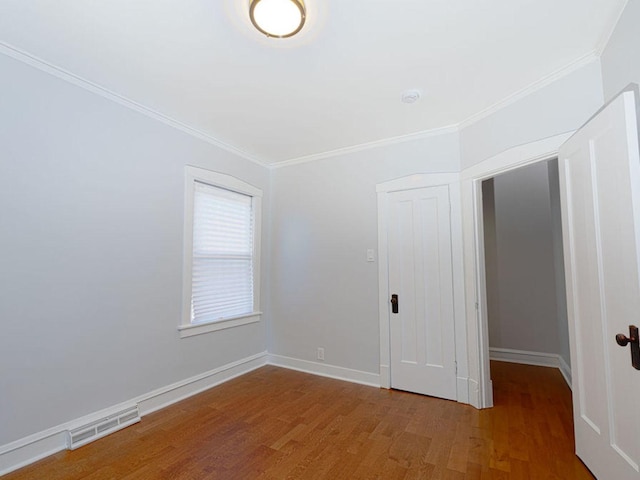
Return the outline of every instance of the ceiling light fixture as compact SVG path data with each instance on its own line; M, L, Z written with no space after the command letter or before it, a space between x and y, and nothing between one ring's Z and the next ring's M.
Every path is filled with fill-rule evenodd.
M250 0L250 18L254 26L261 32L269 37L282 38L291 37L300 31L304 25L306 16L306 12L303 0Z

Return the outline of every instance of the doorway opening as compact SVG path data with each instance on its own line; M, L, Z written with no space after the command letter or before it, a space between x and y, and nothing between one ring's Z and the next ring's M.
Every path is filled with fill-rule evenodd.
M501 361L558 368L570 387L571 379L568 320L567 316L558 171L557 158L533 163L486 178L481 182L484 256L484 272L486 289L485 300L487 315L489 358L493 361Z

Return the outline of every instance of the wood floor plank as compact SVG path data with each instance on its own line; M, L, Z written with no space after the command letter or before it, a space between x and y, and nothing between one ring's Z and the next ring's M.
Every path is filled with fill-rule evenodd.
M147 416L139 423L74 451L62 452L5 476L2 480L143 480L166 479L269 480L302 479L395 480L441 479L462 480L538 479L587 480L594 478L574 454L571 394L557 369L493 362L492 369L495 407L480 411L469 406L405 392L373 388L267 366Z

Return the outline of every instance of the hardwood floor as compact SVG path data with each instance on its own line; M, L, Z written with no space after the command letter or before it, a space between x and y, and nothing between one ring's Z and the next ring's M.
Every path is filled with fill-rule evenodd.
M400 479L593 479L589 472L573 453L574 447L570 392L557 369L493 362L495 408L480 411L466 405L403 392L378 389L267 366L143 418L140 423L73 451L62 452L6 476L2 480L207 479L382 479L387 480Z

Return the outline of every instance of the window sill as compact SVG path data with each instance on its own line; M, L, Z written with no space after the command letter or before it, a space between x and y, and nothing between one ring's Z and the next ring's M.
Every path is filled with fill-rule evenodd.
M253 312L253 313L240 316L232 317L226 319L210 322L195 324L180 325L178 328L181 338L184 338L207 333L240 326L258 322L260 321L262 312Z

